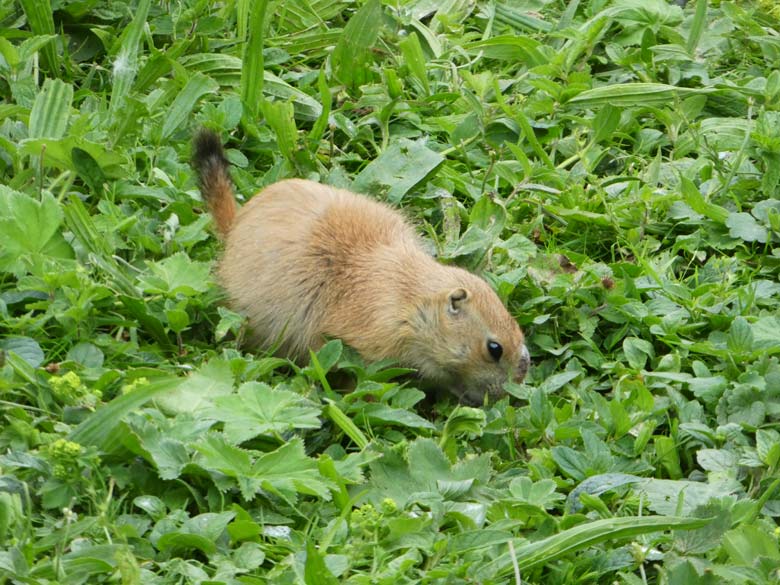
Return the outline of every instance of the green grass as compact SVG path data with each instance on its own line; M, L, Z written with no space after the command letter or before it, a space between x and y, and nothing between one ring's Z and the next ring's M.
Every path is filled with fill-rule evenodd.
M11 584L501 583L642 585L769 584L780 580L780 42L780 11L772 0L692 0L684 9L660 0L381 1L377 0L194 1L2 1L0 10L0 585ZM485 274L526 331L534 362L525 384L507 387L508 398L479 409L458 406L447 396L431 402L392 364L366 364L335 340L301 368L242 348L243 319L225 307L211 271L219 249L188 163L191 134L202 126L221 131L242 197L280 178L299 176L360 190L404 208L441 259Z

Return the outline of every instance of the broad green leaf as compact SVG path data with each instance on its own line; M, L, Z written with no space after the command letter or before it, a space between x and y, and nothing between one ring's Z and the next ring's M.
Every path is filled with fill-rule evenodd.
M294 119L294 109L292 103L263 101L261 105L261 111L267 123L273 130L276 136L278 148L282 155L292 163L295 163L295 155L297 139L297 130Z
M513 36L505 35L468 43L463 48L471 54L480 54L488 58L515 62L520 61L527 67L535 67L546 63L550 60L545 56L542 44L528 36Z
M764 557L769 559L780 560L780 552L778 548L776 538L757 527L752 525L743 524L723 534L723 546L732 561L740 565L749 566L753 565L758 557Z
M382 21L382 4L380 0L368 0L350 19L341 34L331 56L331 62L335 75L342 83L353 88L367 82L371 76L370 63L372 59L371 49L376 41Z
M124 172L122 167L126 161L124 157L108 149L104 146L75 136L67 135L59 139L40 138L36 139L26 139L21 142L20 153L32 155L42 155L42 161L45 166L50 166L79 172L78 164L83 161L74 160L73 150L81 149L98 164L105 175L114 178Z
M176 389L156 399L157 404L166 412L177 413L188 413L194 416L208 416L213 412L215 400L222 396L232 394L234 377L228 362L218 359L212 359L187 377L182 379Z
M556 485L554 481L549 479L540 480L535 482L527 477L514 478L510 483L509 491L516 500L528 504L544 509L552 507L555 503L563 499L564 495L556 493Z
M430 93L430 89L426 65L426 59L421 47L419 39L416 33L412 32L408 37L399 42L399 47L404 59L404 64L408 67L410 72L413 76L420 84L426 95Z
M444 160L443 156L427 147L423 142L400 139L392 144L358 174L353 183L353 189L361 193L380 194L392 203L398 203L409 190L422 181L438 167Z
M751 326L744 317L736 317L732 323L728 333L727 342L729 350L738 354L751 352L754 348L753 345L753 334Z
M654 83L626 83L603 86L581 92L567 103L591 107L607 104L614 106L628 107L637 106L645 106L659 104L663 105L685 96L697 94L705 94L713 91L709 89L698 89L678 87L670 85Z
M196 462L206 469L212 469L236 480L244 498L250 500L262 489L277 491L292 497L297 492L329 499L328 485L318 471L317 462L305 456L302 440L295 439L270 453L262 453L240 449L230 444L221 436L212 433L193 445L200 455Z
M317 549L313 541L309 539L306 544L306 559L304 575L306 585L338 585L339 581L328 568L321 553Z
M680 177L682 193L686 203L695 211L721 224L725 224L731 214L724 208L706 201L699 190L693 182L686 177Z
M595 144L610 139L617 128L621 115L621 109L608 105L604 105L599 111L593 121L593 140Z
M321 424L319 417L322 409L293 392L279 388L272 388L268 385L256 382L248 382L239 387L237 394L219 397L215 400L216 408L212 413L216 419L224 422L224 432L227 439L237 444L262 434L279 434L294 429L320 428Z
M365 485L369 490L366 498L378 505L386 498L393 499L401 508L407 503L410 497L419 492L429 494L429 497L442 501L450 497L461 499L477 486L488 482L491 470L489 458L484 455L476 457L452 466L441 448L432 440L425 438L418 438L409 446L406 460L397 452L385 451L381 459L370 463L370 481ZM449 488L457 488L449 492Z
M156 547L160 552L170 554L174 552L180 552L190 550L197 550L206 555L213 555L216 551L216 544L211 540L203 536L196 534L184 533L177 531L164 534L157 539Z
M149 264L149 273L140 276L140 284L144 291L156 294L160 293L175 297L176 295L193 296L208 290L210 279L210 266L206 263L191 260L185 253L178 253L160 261Z
M52 195L44 192L39 200L0 185L0 233L4 234L0 242L0 270L15 272L23 270L28 259L37 255L51 256L57 258L73 258L72 250L60 233L63 216L62 210Z
M45 357L44 353L37 341L29 337L7 337L4 339L0 340L0 350L9 351L13 352L33 368L37 368L43 364Z
M446 448L446 443L448 438L456 438L462 435L470 435L479 436L483 433L486 422L486 417L485 412L481 409L464 406L457 406L450 414L444 426L441 439L439 444L442 448Z
M32 139L42 138L59 139L63 137L67 128L73 96L73 86L58 79L46 79L42 89L36 97L30 116L30 121L28 137Z
M73 166L81 178L87 185L95 195L100 196L103 192L103 186L106 181L106 177L102 169L97 161L88 151L76 146L71 149L71 158Z
M406 409L400 408L394 408L385 404L372 403L364 405L356 418L361 421L363 425L397 425L414 429L435 429L434 425L427 420L412 412Z
M652 345L649 341L635 337L629 337L623 340L623 350L630 366L635 369L641 369L646 366L648 359L652 360L655 356L655 352Z
M636 484L636 488L646 499L649 509L658 514L669 514L681 513L687 515L692 514L696 508L704 505L713 498L718 498L724 495L721 487L704 483L685 480L647 479Z
M579 499L579 494L584 493L596 496L622 486L635 484L643 481L643 479L637 476L623 473L606 473L587 478L571 491L566 499L567 508L575 512L582 508L582 504Z
M512 533L507 531L488 529L479 529L457 533L448 538L447 545L448 550L454 554L461 554L473 550L492 546L505 544L512 539Z
M98 347L91 343L87 342L80 342L72 347L67 354L67 359L74 361L88 368L100 368L103 364L105 359L105 355Z
M780 461L780 433L773 429L758 429L756 433L756 447L757 453L760 459L767 467L772 468L776 467Z
M739 213L730 213L725 223L729 230L729 234L735 238L741 239L747 242L755 242L766 243L769 236L767 229L758 223L756 219L748 213L741 212Z
M235 512L223 512L221 513L205 513L186 520L178 530L164 533L157 541L156 546L161 552L167 552L177 549L197 549L207 555L215 553L217 549L216 543L234 517Z

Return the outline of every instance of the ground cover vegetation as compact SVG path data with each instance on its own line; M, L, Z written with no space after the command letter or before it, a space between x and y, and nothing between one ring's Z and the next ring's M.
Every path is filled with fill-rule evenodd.
M287 0L281 1L1 0L0 22L0 584L479 583L761 584L778 582L780 422L780 11L774 2L695 0L684 7L662 0ZM417 224L440 259L484 273L526 331L534 362L525 384L507 386L508 397L483 408L460 407L445 395L431 401L394 363L367 364L334 340L303 366L245 351L242 318L223 306L211 269L219 248L188 164L191 135L202 125L222 133L242 197L279 178L302 176L362 191L400 206Z

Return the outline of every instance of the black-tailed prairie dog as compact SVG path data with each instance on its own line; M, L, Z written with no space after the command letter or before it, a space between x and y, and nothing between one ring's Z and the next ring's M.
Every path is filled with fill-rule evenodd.
M302 179L283 180L265 188L239 209L235 200L227 162L219 136L205 129L195 137L193 159L202 193L225 245L217 275L228 296L230 306L248 317L251 343L259 348L277 347L277 353L305 363L310 349L316 350L329 338L339 338L357 350L369 362L391 357L403 366L415 368L423 378L455 393L463 402L481 404L486 394L492 398L501 397L506 380L522 381L530 364L522 331L490 286L482 279L462 269L437 263L425 250L417 233L397 210L364 196Z

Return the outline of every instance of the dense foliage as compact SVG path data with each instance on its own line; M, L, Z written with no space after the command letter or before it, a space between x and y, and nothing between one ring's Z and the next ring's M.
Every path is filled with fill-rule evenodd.
M693 0L683 7L665 0L284 0L271 1L1 0L0 16L0 584L479 583L765 584L780 579L780 431L780 10L772 0ZM224 307L211 270L219 249L188 164L191 135L202 125L222 132L242 197L279 178L301 176L362 191L404 208L442 260L484 273L526 331L534 363L525 385L509 385L507 398L479 409L459 406L446 395L428 399L394 363L367 364L334 340L302 367L245 350L242 317Z

